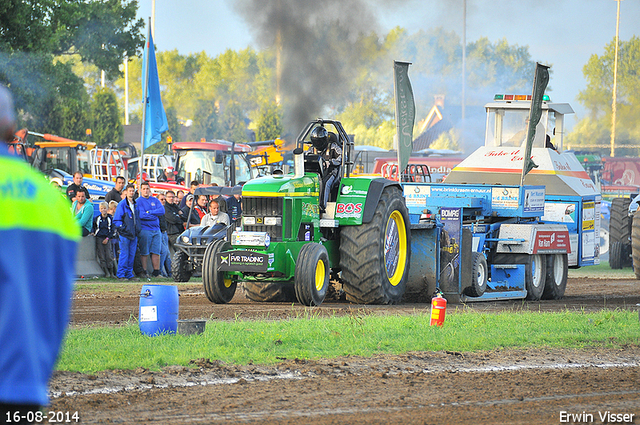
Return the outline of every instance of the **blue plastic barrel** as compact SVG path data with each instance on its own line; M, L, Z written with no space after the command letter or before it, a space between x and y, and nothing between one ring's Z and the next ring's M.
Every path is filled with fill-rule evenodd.
M139 326L142 333L150 336L154 336L163 333L176 333L179 307L179 299L177 286L163 285L143 285L141 290L139 312Z

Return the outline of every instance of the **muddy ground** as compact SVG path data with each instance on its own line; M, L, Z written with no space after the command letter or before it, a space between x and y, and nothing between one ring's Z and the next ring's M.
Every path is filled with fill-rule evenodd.
M284 359L276 366L224 364L213 359L194 359L189 367L170 366L161 370L106 371L91 375L58 371L51 382L52 403L48 410L78 412L82 423L271 423L290 424L309 423L332 424L344 423L495 424L614 423L611 419L629 419L640 425L640 345L634 345L615 350L505 350L477 353L439 352L418 352L395 356L388 355L371 358L350 357L312 361L301 359ZM480 311L527 310L541 311L621 309L637 310L640 303L640 281L628 278L607 278L571 277L564 299L557 301L529 302L518 301L474 303L449 306L448 315L466 309ZM138 316L140 284L87 283L79 285L74 297L72 326L120 325ZM207 300L199 283L180 284L180 319L227 320L261 318L280 319L299 315L310 308L288 303L255 303L245 299L240 291L228 305L214 305ZM407 314L429 310L428 303L406 302L397 306L360 306L332 299L312 311L317 315L341 315L363 310L373 314ZM607 413L636 415L605 417ZM572 414L587 415L572 421Z
M238 319L281 319L298 316L303 313L312 311L314 315L325 316L349 314L356 310L363 310L368 313L381 314L411 314L417 311L429 311L431 305L426 301L405 300L402 304L392 306L360 305L351 304L343 300L328 299L319 307L305 307L297 303L259 303L248 300L242 290L238 289L234 298L229 304L212 304L206 297L201 283L195 282L184 284L178 284L179 296L179 319L233 320ZM562 300L532 302L519 300L492 302L480 302L449 305L448 313L457 310L489 311L522 310L547 311L575 310L580 311L596 311L604 308L637 309L636 304L640 303L640 280L628 278L606 279L598 278L576 277L568 280L565 296ZM75 293L71 323L72 326L95 325L121 325L131 318L136 319L138 315L140 290L143 284L176 284L172 281L166 280L157 282L115 283L94 283L90 281L81 283Z

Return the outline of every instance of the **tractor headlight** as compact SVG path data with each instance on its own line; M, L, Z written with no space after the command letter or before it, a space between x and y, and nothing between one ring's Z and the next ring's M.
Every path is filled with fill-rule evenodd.
M243 218L243 224L248 225L255 225L256 219L255 221L255 217L252 217L246 216L244 217Z
M264 217L264 224L273 226L276 225L281 225L282 223L282 217Z
M181 238L183 243L186 244L190 244L190 240L188 236L182 236L182 238Z

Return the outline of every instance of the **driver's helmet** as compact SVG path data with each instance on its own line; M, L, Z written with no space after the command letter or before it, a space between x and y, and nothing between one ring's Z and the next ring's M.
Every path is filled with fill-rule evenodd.
M317 151L321 152L325 150L328 144L328 132L324 127L318 126L313 129L310 135L310 140L312 145Z

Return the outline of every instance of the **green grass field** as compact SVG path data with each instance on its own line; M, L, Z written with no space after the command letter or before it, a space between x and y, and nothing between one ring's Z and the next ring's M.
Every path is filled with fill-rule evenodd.
M208 322L205 333L191 336L175 335L146 336L141 333L135 320L123 327L91 327L73 329L68 332L57 369L90 373L112 369L133 369L139 367L158 369L167 365L187 365L191 359L206 358L237 364L274 364L281 358L331 358L348 355L369 356L382 353L397 354L413 351L429 351L448 350L465 352L511 348L535 348L550 347L573 348L600 347L618 348L640 344L640 325L637 313L628 311L604 311L596 313L563 312L559 313L522 312L487 313L461 312L447 316L445 324L442 328L429 326L430 316L424 313L406 316L378 316L361 313L341 317L319 318L307 313L298 318L280 321L260 321Z
M621 279L626 278L631 279L635 279L635 275L632 268L628 267L621 269L611 269L608 261L603 261L598 265L582 267L578 269L570 269L568 275L571 278L585 277L602 278L608 278Z

